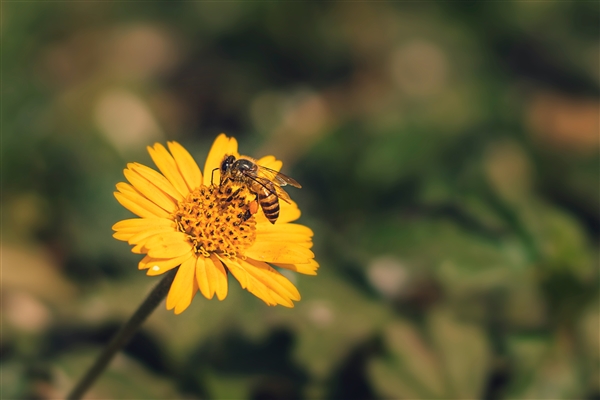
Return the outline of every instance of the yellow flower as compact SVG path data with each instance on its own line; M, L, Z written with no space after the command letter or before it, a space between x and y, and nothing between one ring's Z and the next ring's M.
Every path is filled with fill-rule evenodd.
M314 276L318 267L311 249L313 232L307 226L291 223L301 215L296 203L280 201L280 215L275 225L269 222L262 211L251 208L256 196L244 185L227 182L221 185L218 167L226 155L239 156L236 139L221 134L216 138L206 160L203 174L191 155L177 142L168 142L169 151L159 143L147 149L160 172L138 163L129 163L123 173L130 184L118 182L115 196L119 203L139 217L118 222L113 227L115 238L133 245L132 252L146 255L139 263L139 269L146 269L149 276L160 275L180 265L167 297L167 308L179 314L188 307L198 290L209 300L215 295L221 301L228 295L228 271L238 280L241 286L270 305L294 306L293 302L301 299L296 287L272 266ZM279 171L283 163L270 155L256 161L260 165Z

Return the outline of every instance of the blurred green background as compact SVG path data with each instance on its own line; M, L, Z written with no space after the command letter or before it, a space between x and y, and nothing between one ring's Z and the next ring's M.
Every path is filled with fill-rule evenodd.
M144 147L156 141L179 140L202 165L211 142L221 131L239 139L241 152L256 157L272 153L285 161L284 172L301 182L304 189L289 191L304 212L300 221L315 230L315 253L321 265L318 276L290 276L304 297L294 309L267 307L232 280L226 301L209 301L198 295L188 310L178 317L161 306L93 388L89 398L116 399L476 399L600 399L598 268L600 227L599 196L599 2L221 2L2 2L2 315L1 362L3 399L61 399L111 336L160 278L149 278L135 268L139 257L111 237L111 224L131 216L111 195L127 162L152 163Z

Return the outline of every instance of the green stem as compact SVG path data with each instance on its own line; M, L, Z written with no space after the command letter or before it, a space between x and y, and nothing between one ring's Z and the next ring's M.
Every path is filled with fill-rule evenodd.
M168 272L164 277L154 288L132 316L119 331L118 331L93 364L67 397L67 400L77 400L82 398L85 393L102 373L117 352L122 349L137 331L138 329L147 318L165 298L173 281L178 267Z

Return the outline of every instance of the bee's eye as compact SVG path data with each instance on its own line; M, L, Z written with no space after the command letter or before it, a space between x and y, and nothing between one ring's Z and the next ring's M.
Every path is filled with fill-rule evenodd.
M225 172L230 169L233 162L235 158L233 156L229 156L225 158L221 164L221 171L224 172Z

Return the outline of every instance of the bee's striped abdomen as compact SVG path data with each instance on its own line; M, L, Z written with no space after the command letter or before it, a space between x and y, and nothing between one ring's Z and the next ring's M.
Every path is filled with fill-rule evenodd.
M278 196L275 194L270 192L264 188L262 189L258 197L259 203L263 210L264 214L271 223L274 224L278 218L280 209Z

